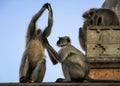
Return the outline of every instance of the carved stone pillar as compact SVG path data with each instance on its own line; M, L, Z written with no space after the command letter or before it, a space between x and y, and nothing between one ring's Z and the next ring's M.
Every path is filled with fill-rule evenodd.
M87 56L90 63L90 66L91 68L89 76L94 79L103 80L120 80L120 26L89 26L86 31L86 47L87 49L86 54L86 58Z

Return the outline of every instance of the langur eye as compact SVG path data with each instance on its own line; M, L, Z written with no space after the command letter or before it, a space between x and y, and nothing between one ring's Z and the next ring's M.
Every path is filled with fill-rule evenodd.
M71 39L67 38L67 42L70 42L70 40Z
M91 12L90 11L89 16L93 16L93 12Z

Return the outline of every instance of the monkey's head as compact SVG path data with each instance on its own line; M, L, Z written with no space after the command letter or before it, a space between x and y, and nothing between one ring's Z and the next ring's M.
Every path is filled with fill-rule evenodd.
M59 37L59 40L57 42L57 46L61 47L65 46L69 44L71 44L71 39L67 36L62 36L64 37Z
M91 19L91 18L94 14L95 12L96 14L97 8L92 8L87 11L83 13L82 17L86 19Z
M35 29L35 37L40 38L40 37L42 33L41 29L37 29L36 31Z

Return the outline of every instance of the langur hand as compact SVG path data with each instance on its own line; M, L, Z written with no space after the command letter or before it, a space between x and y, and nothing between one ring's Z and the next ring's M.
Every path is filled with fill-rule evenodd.
M46 3L42 6L45 8L49 8L50 4L51 3Z

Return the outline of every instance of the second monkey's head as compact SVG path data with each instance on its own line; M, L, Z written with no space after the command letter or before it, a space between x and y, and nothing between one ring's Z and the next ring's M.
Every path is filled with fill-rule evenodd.
M57 42L57 46L61 47L71 44L71 40L69 36L62 36L64 37L59 37L59 40Z

